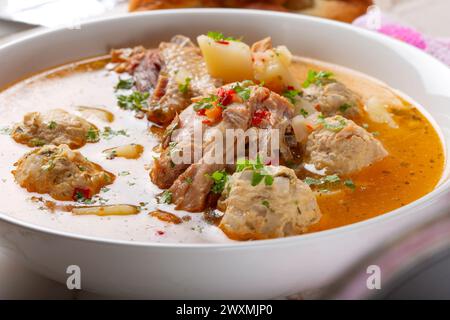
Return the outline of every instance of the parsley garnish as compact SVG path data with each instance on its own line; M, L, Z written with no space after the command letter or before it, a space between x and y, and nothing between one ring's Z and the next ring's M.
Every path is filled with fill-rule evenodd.
M268 200L263 200L261 203L262 205L269 209L270 209L270 204Z
M98 129L97 131L94 127L90 127L87 133L86 134L86 140L89 142L95 142L99 141L99 136Z
M258 154L256 161L245 159L238 159L236 166L236 172L240 172L246 170L252 170L253 172L251 180L251 185L256 186L264 180L265 186L270 186L273 184L274 178L273 176L265 172L265 167Z
M134 80L131 78L127 79L119 79L119 81L116 85L115 88L116 93L119 90L128 90L132 89L135 84Z
M327 80L331 79L334 75L332 72L324 71L320 71L318 72L313 70L309 70L308 73L307 78L304 82L302 86L307 89L311 84L321 85Z
M216 194L221 194L223 191L226 184L228 180L228 174L223 170L219 171L216 171L211 174L206 176L212 179L214 183L211 189L212 192Z
M342 104L339 108L339 110L343 113L344 113L353 106L349 105L351 104L346 103Z
M40 147L45 145L47 142L45 140L38 138L34 138L30 140L31 145L36 147Z
M347 121L345 118L338 116L334 120L326 119L321 113L318 117L318 123L322 124L325 129L335 132L338 132L342 130L347 125Z
M178 88L181 93L186 94L188 93L191 80L192 79L188 77L186 78L185 79L184 83L180 84L179 84Z
M225 37L223 33L220 32L210 31L207 34L207 36L215 41L239 41L239 40L233 37Z
M355 190L356 186L352 180L350 179L348 179L344 181L344 185L352 190Z
M336 183L340 181L340 180L339 176L335 175L329 175L318 179L308 177L304 179L304 182L310 186L315 185L320 186L322 185Z
M307 111L303 108L301 108L299 113L304 117L306 118L309 114L308 111Z
M0 128L0 134L4 134L7 135L11 134L12 130L10 127L4 127Z
M203 98L199 101L195 103L193 108L194 108L195 111L198 111L202 109L209 109L213 107L213 103L217 101L218 99L218 97L214 95L211 95L211 96Z
M56 128L57 127L57 123L54 121L50 121L49 125L48 123L48 128L52 130Z
M297 103L296 102L296 97L299 96L300 96L301 92L297 90L291 89L292 90L287 90L282 93L282 95L286 98L293 104Z
M104 129L102 133L101 134L102 138L109 140L116 136L122 135L123 136L129 137L129 136L126 130L122 129L117 131L114 130L110 127L104 127Z
M247 101L250 97L251 93L251 89L247 87L242 87L238 82L236 85L231 88L245 101Z
M142 93L142 92L137 91L133 91L130 95L118 95L117 98L117 102L119 107L125 110L129 110L140 111L147 108L148 107L148 103L147 101L149 97L149 93L147 92Z
M162 203L169 204L172 202L172 192L171 192L168 190L166 190L160 195L158 199L158 203Z

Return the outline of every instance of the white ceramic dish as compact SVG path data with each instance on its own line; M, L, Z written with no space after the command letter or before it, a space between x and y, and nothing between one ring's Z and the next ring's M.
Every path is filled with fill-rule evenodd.
M121 297L152 298L274 298L326 285L360 257L389 237L444 212L450 205L449 163L439 186L430 194L406 206L376 218L344 227L307 235L282 239L221 245L215 244L155 244L108 240L59 232L36 226L12 218L6 213L0 213L0 244L38 273L61 282L66 282L66 266L79 265L82 271L81 285L83 289ZM36 72L60 64L108 52L110 48L141 44L152 46L178 33L194 36L208 30L220 30L228 34L243 34L248 42L270 35L276 43L287 44L292 52L348 67L385 81L389 85L408 94L432 115L441 129L447 155L450 147L450 69L426 54L401 42L344 24L296 15L246 10L193 9L189 10L171 10L129 15L94 21L83 25L80 30L47 30L4 45L0 49L0 87Z

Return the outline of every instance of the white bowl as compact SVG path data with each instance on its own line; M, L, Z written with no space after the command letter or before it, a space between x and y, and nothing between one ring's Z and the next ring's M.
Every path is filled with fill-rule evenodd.
M213 244L153 244L111 240L54 231L11 218L7 213L0 214L0 242L35 271L54 280L65 282L67 278L66 269L68 265L79 265L82 271L81 286L85 290L122 297L153 298L274 298L325 286L356 260L389 237L441 213L448 209L450 186L447 167L445 177L433 192L406 206L370 220L322 232L281 239L221 245ZM442 130L448 152L450 145L450 69L433 58L408 45L381 35L336 22L297 15L247 10L194 9L150 12L98 20L82 25L81 30L60 29L43 31L0 47L0 87L40 70L79 59L108 52L110 48L142 44L152 47L178 33L194 36L209 30L219 30L229 34L243 35L249 42L270 35L276 44L285 44L296 54L315 58L355 69L382 80L391 86L408 94L432 115Z

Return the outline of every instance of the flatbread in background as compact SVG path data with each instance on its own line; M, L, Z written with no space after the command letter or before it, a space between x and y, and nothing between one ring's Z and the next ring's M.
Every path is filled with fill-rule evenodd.
M164 9L202 7L248 8L253 9L273 10L277 11L292 12L316 16L347 22L351 22L358 17L364 14L369 6L373 4L373 0L273 0L263 1L241 0L129 0L129 11L155 10Z

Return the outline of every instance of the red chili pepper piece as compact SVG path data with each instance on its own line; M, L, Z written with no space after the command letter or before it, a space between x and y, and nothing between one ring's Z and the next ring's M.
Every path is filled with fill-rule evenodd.
M219 97L218 101L220 105L225 106L226 106L232 103L233 101L233 97L236 93L236 91L232 89L226 90L222 88L219 88L218 93L218 97Z
M155 232L158 233L156 234L161 236L165 234L165 232L163 231L159 230Z
M227 45L230 43L228 41L220 40L215 41L220 44Z
M79 200L82 198L86 199L90 199L91 197L91 193L90 189L86 188L75 188L73 193L72 198L75 201Z
M199 109L197 112L198 115L203 116L205 115L206 109L202 108L204 109Z
M267 110L264 109L260 109L256 111L255 112L252 119L252 125L255 126L259 126L263 120L268 118L270 116L270 112Z
M201 122L204 124L211 125L212 123L210 120L206 119Z

